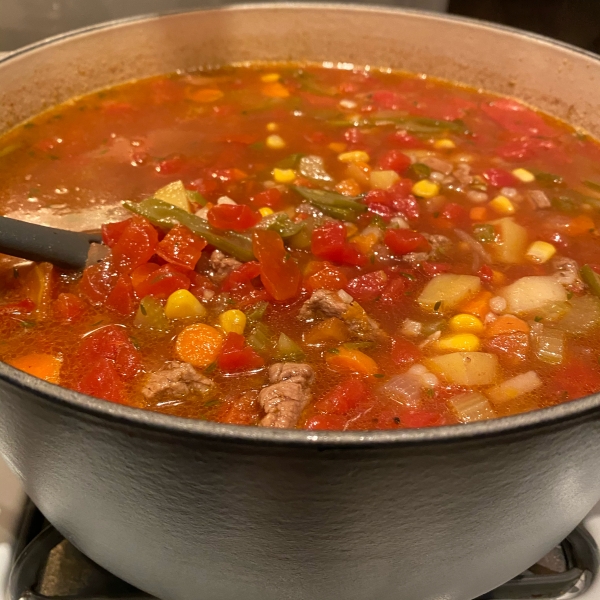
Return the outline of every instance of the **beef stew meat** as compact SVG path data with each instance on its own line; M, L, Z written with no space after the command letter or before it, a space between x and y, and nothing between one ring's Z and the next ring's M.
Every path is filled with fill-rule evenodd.
M242 425L333 430L408 428L465 423L534 410L600 391L600 146L586 134L511 99L422 76L346 65L278 64L229 66L139 80L78 98L35 117L0 138L0 204L4 214L71 223L92 213L109 215L101 229L106 249L82 273L1 258L0 359L49 382L110 401L180 416Z

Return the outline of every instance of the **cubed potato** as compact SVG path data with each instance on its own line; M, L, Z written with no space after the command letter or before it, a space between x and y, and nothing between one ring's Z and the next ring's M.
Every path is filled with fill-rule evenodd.
M154 193L155 198L171 204L188 212L190 212L190 206L187 192L182 181L178 180L167 185L161 188Z
M528 237L527 230L522 226L515 222L512 217L506 217L492 222L498 237L498 241L491 243L490 246L494 258L499 262L506 264L519 264L523 262L528 245Z
M466 423L494 418L496 416L493 407L485 396L479 392L467 392L453 397L448 400L448 405L455 414L461 423Z
M558 322L557 327L569 334L576 335L583 334L600 325L600 300L594 296L587 295L579 297L573 297L569 304L570 309L564 317Z
M533 391L542 385L542 381L534 370L517 375L486 391L486 394L495 406L501 406L525 394Z
M527 316L536 316L535 312L543 309L553 303L560 302L564 302L568 299L566 290L554 276L527 276L519 279L512 284L500 290L499 295L503 297L507 302L506 312L518 315Z
M429 312L444 313L456 309L460 304L473 296L480 290L481 282L478 277L469 275L445 274L440 274L430 280L423 290L418 299L418 302L422 309Z
M426 361L426 365L430 370L439 375L445 380L450 383L459 385L472 386L490 385L495 382L498 372L498 360L496 356L490 353L476 352L458 352L431 358Z

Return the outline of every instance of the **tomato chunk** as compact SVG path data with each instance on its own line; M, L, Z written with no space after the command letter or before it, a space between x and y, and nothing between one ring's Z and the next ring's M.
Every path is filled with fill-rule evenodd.
M265 288L276 301L284 301L293 299L299 294L301 281L301 273L296 263L286 250L281 237L277 232L269 230L255 231L253 238L253 250L260 263L261 273L261 280Z
M423 355L422 351L412 342L402 337L395 337L392 342L391 358L394 363L399 366L408 366L420 360Z
M282 194L280 190L276 188L269 188L254 195L251 200L252 206L256 208L267 207L274 209L281 207L283 200Z
M100 358L90 364L88 373L83 377L76 388L79 392L102 399L117 403L124 403L125 400L124 385L112 361L106 358Z
M229 373L253 370L258 369L264 366L264 360L250 347L245 345L245 337L242 335L233 332L228 334L224 342L217 360L218 367L223 371Z
M305 271L305 276L304 285L310 291L318 289L324 289L332 291L336 291L346 287L348 280L343 271L337 267L326 261L312 261L307 267Z
M114 286L106 299L105 306L109 309L114 311L123 316L129 316L134 312L137 306L137 301L130 276L126 275L121 275Z
M133 217L115 244L112 249L112 260L118 273L130 273L137 267L149 261L154 254L156 250L158 242L158 234L156 230L147 220L140 217Z
M144 280L137 284L135 291L140 298L147 296L153 296L159 298L166 298L172 293L180 289L189 289L190 285L190 279L171 264L166 264L161 267L151 272Z
M385 244L395 255L403 255L412 252L427 252L431 247L429 243L423 235L417 232L407 229L388 229L385 234L384 239Z
M254 287L251 282L261 275L261 265L256 261L250 261L231 271L222 283L221 288L225 292L244 287Z
M320 227L316 228L312 233L311 246L312 253L317 257L335 262L359 266L366 264L367 258L356 246L346 240L347 231L345 225L339 222L329 222Z
M97 264L87 267L83 272L79 285L80 291L84 295L95 305L101 304L105 301L116 282L119 276L115 269L110 259Z
M52 305L54 316L62 322L72 322L77 320L82 316L86 309L86 305L84 301L73 293L60 293Z
M399 150L390 150L383 155L379 160L379 166L385 170L393 170L400 174L404 173L411 165L411 161L408 156Z
M249 207L245 205L237 205L223 204L215 206L208 211L207 217L210 224L214 227L220 229L238 231L243 231L255 226L262 218Z
M330 414L345 414L359 407L360 404L366 401L370 394L370 389L363 379L359 377L352 377L339 384L321 398L315 403L313 408L319 412Z
M346 287L347 292L360 302L364 302L374 300L381 294L388 284L388 277L385 272L380 270L365 274L352 279Z
M112 248L116 243L132 221L131 218L123 221L103 224L101 228L103 243Z
M158 243L156 254L168 262L182 268L193 270L207 244L206 240L194 234L186 226L178 225L169 231L169 233Z
M26 298L22 300L17 302L8 303L0 306L0 316L15 314L14 315L26 314L30 314L36 309L36 305L30 298Z

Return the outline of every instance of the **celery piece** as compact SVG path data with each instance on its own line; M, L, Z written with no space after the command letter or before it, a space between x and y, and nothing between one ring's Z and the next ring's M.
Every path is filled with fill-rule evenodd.
M189 197L182 181L178 180L168 184L165 186L154 192L154 197L159 200L166 202L189 213L190 211Z
M539 360L548 364L557 365L563 362L565 347L565 332L560 330L545 327L541 333L534 336L534 351L536 356Z
M243 262L255 259L252 249L252 241L250 237L231 231L223 231L213 228L206 220L170 204L154 198L148 198L138 203L124 202L123 206L127 209L146 218L155 225L168 230L179 224L186 226L194 233L202 237L211 245Z
M299 194L313 205L324 213L335 218L346 221L355 221L359 214L367 210L367 206L359 201L363 196L351 197L345 196L336 192L319 189L314 189L298 186L293 187Z
M294 169L297 167L298 163L305 154L299 153L294 153L276 163L275 167L281 169Z
M551 206L560 212L567 214L574 214L578 210L578 206L575 200L569 196L561 195L551 199Z
M275 358L284 361L295 361L302 360L305 356L303 351L300 346L289 337L283 333L281 333L278 340L276 348Z
M260 301L251 308L246 314L247 319L250 323L254 323L260 321L264 316L269 305L268 301Z
M272 333L269 327L262 322L258 322L252 329L246 340L247 344L253 348L256 351L260 353L267 353L272 347Z
M466 423L470 422L490 419L496 417L495 412L492 406L486 397L481 392L467 392L452 397L448 401L448 403L457 416L461 423Z
M431 173L431 169L426 165L422 163L413 163L409 168L407 172L407 177L415 178L419 180L428 178Z
M146 296L141 301L134 319L134 326L139 328L150 329L158 331L167 331L170 326L169 321L160 302L152 296Z
M600 297L600 276L594 271L590 265L586 264L582 266L580 271L583 281L587 284L591 291L594 295Z
M575 296L570 301L571 310L555 325L560 329L572 335L581 335L600 325L600 299L591 295L586 295L582 296Z
M474 226L473 231L473 237L478 241L482 243L489 243L495 241L495 230L492 224L478 224Z
M207 202L208 202L199 192L190 190L186 190L187 195L189 201L198 204L203 207L206 206Z

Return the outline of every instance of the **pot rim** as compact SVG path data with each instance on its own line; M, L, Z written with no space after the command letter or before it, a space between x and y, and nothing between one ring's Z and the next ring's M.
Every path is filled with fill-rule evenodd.
M24 391L33 393L38 401L48 401L62 409L73 410L116 424L134 426L160 433L209 438L218 441L283 446L319 446L355 448L394 445L424 445L475 440L530 430L542 426L565 425L569 422L597 412L600 408L600 392L583 398L517 415L462 425L449 425L417 429L375 430L371 431L338 431L277 429L255 426L240 426L175 416L119 404L96 398L44 381L0 361L0 380ZM491 30L497 30L541 44L562 48L572 53L583 55L600 64L600 56L567 43L538 34L473 18L402 8L331 2L306 3L292 2L262 2L254 4L238 4L192 10L177 10L152 13L112 20L54 35L1 56L0 65L22 55L71 38L83 37L87 34L132 23L148 21L186 13L285 9L314 11L335 9L351 12L373 12L411 15L431 20L456 22Z

